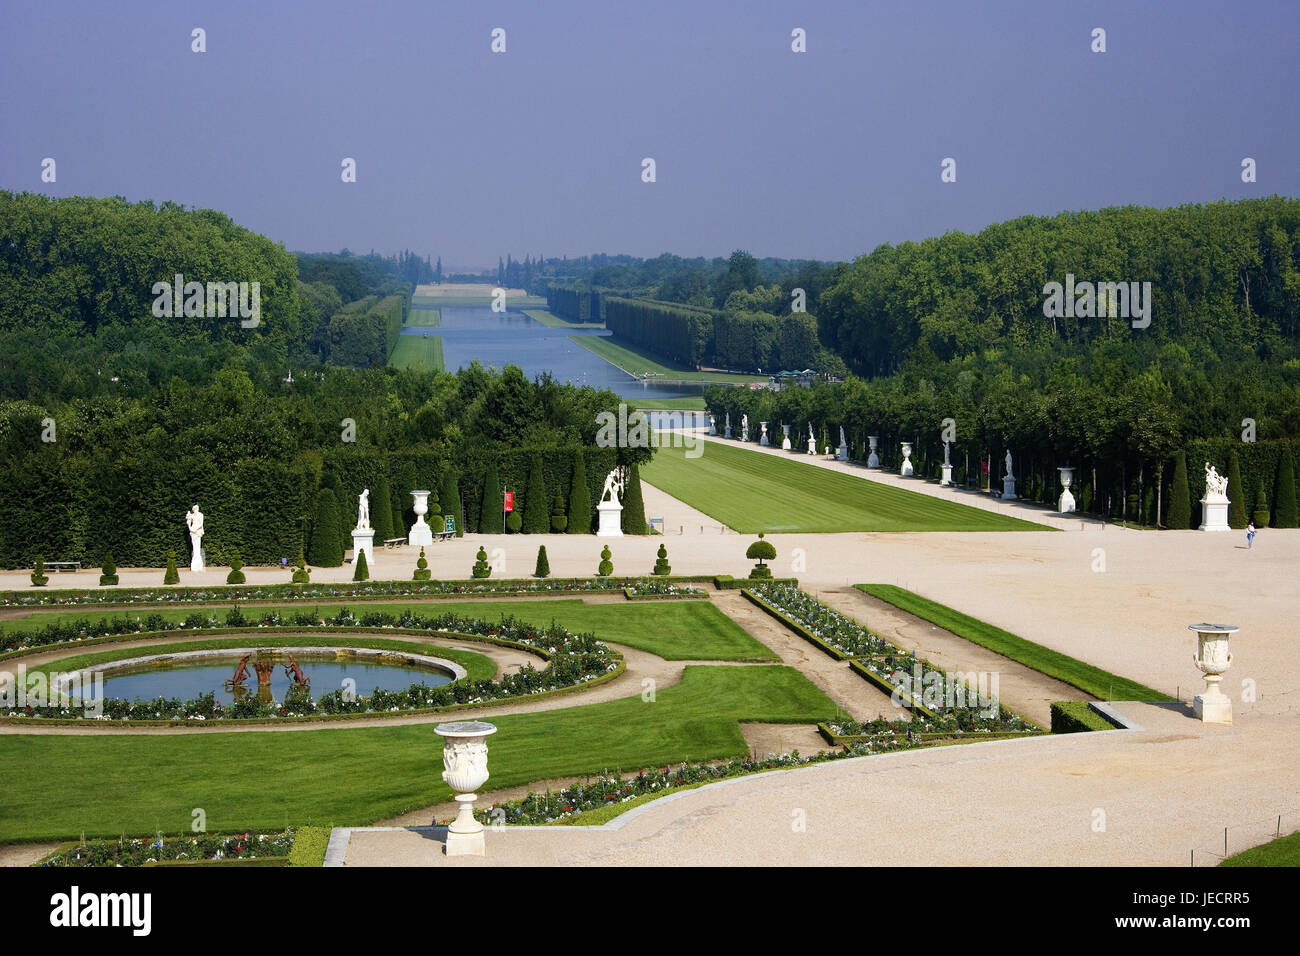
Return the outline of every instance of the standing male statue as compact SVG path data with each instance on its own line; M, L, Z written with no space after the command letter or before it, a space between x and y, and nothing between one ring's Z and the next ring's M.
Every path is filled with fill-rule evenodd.
M190 512L186 514L186 522L192 545L191 571L200 572L204 571L204 564L201 544L201 540L204 533L204 517L199 508L198 504L194 504Z
M370 528L369 504L369 493L368 488L363 490L359 498L357 525L357 529L362 530Z

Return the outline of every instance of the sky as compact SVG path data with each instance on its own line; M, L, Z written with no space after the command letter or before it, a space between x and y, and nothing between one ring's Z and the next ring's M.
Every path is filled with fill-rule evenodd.
M652 2L243 2L2 0L0 35L0 188L51 195L113 195L213 208L294 250L396 253L400 248L443 259L445 269L496 267L498 256L613 254L723 257L739 247L760 256L849 260L880 245L982 227L1019 216L1129 204L1160 206L1278 194L1300 196L1300 4L1296 0L1049 2L903 0L800 3L656 0ZM1245 157L1256 160L1256 183L1241 181ZM356 182L342 182L343 158L356 161ZM956 182L940 181L945 158L955 159ZM1106 52L1092 52L1094 28L1105 29ZM194 28L205 30L206 53L192 51ZM54 158L56 182L41 181L45 158ZM792 51L794 29L805 30L806 52ZM505 53L491 51L496 28L505 30ZM655 182L642 181L645 158L655 161Z

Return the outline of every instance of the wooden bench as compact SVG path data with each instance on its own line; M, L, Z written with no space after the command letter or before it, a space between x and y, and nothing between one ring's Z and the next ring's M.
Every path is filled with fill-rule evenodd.
M81 562L77 561L50 561L44 563L44 568L58 572L75 572L80 570Z
M406 542L406 538L395 538L393 539L388 539L384 541L384 547L387 549L395 549L404 545Z

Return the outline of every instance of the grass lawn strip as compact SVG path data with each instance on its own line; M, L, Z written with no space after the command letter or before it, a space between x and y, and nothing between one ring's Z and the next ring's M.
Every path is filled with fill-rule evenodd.
M811 533L953 531L1048 531L1052 529L1018 518L903 489L788 458L751 451L719 442L709 442L700 457L688 459L684 448L660 447L652 461L641 468L641 477L655 487L742 533L806 532Z
M1219 865L1223 867L1300 867L1300 830L1259 846L1225 858Z
M768 376L726 372L702 372L677 363L673 363L638 348L624 340L616 340L611 336L574 336L571 340L633 376L661 376L666 379L676 381L709 382L744 384L768 381Z
M451 799L451 791L441 779L441 742L427 724L298 732L292 735L214 732L196 736L0 736L0 758L12 766L41 767L41 773L16 774L7 782L0 822L0 841L75 839L77 835L116 837L122 833L188 833L192 807L205 808L209 830L220 832L316 825L360 826ZM635 697L586 706L493 718L500 731L492 740L492 786L506 788L542 780L740 756L748 752L740 722L811 723L832 718L837 709L825 694L792 667L687 667L679 684L659 691L652 704ZM49 780L94 780L94 785L50 788Z
M1100 700L1141 701L1173 701L1172 697L1133 681L1032 642L899 587L879 584L858 584L857 588L870 595L927 621L962 638L1055 679L1071 685Z

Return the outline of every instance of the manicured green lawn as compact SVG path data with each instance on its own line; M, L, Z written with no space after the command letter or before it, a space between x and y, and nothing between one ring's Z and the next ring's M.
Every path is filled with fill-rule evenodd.
M399 727L351 728L296 732L210 733L164 736L0 736L0 764L11 769L0 792L0 842L141 834L189 832L194 808L203 808L210 832L293 825L361 825L449 799L452 791L440 780L442 744L431 723ZM638 696L600 704L492 719L500 731L490 739L490 790L544 779L665 766L676 763L744 755L746 748L739 721L809 723L834 717L836 706L797 670L778 666L691 666L679 685L659 690L653 702Z
M658 398L645 400L637 403L638 408L650 410L660 409L675 410L695 410L702 411L707 409L702 395L666 399Z
M440 327L440 308L413 308L408 312L407 321L404 327L412 328L419 327Z
M413 296L412 305L439 307L463 307L492 305L493 299L489 294L480 296ZM523 297L511 297L506 299L507 306L512 309L546 308L546 297L530 296Z
M1219 865L1225 867L1300 867L1300 831L1299 831L1226 858Z
M654 374L671 380L692 381L704 381L743 384L751 382L767 382L767 376L716 372L701 372L669 361L640 349L636 346L615 337L597 336L574 336L571 340L633 375Z
M700 457L686 458L686 449L660 447L651 462L641 468L641 477L651 484L742 533L777 532L956 531L1043 531L1051 529L1034 523L801 462L794 458L756 452L717 442L707 442Z
M856 588L932 623L956 635L1077 688L1100 700L1139 701L1172 701L1173 697L1025 639L899 587L879 584L858 584Z
M400 335L387 364L396 368L415 369L431 372L445 371L443 341L440 336L430 334L427 338L421 335Z
M548 327L581 328L603 328L605 324L600 322L590 323L583 323L571 321L563 317L558 316L544 309L524 309L525 314Z
M422 646L413 642L374 638L352 638L335 634L311 636L261 635L251 634L245 637L214 640L198 640L146 647L105 649L60 659L48 664L28 669L28 673L55 671L67 672L90 666L144 655L165 654L193 651L248 647L360 647L401 652L426 654L454 661L466 669L468 679L472 681L495 678L497 668L491 659L481 654L431 644ZM540 668L545 666L539 657L535 665ZM412 683L419 679L413 675Z
M489 601L443 601L420 603L325 602L245 609L249 618L277 611L286 616L307 607L320 608L331 616L338 607L349 606L355 614L371 611L399 614L407 608L424 615L435 616L450 612L495 622L505 614L542 626L554 620L573 632L593 631L601 638L654 653L669 660L777 661L778 656L751 636L707 600L623 602L585 605L580 599L552 601L495 602ZM156 612L168 621L181 621L191 614L214 612L220 622L228 609L216 604L203 608L190 607L96 613L87 610L34 615L3 623L3 631L35 629L62 620L143 619Z

